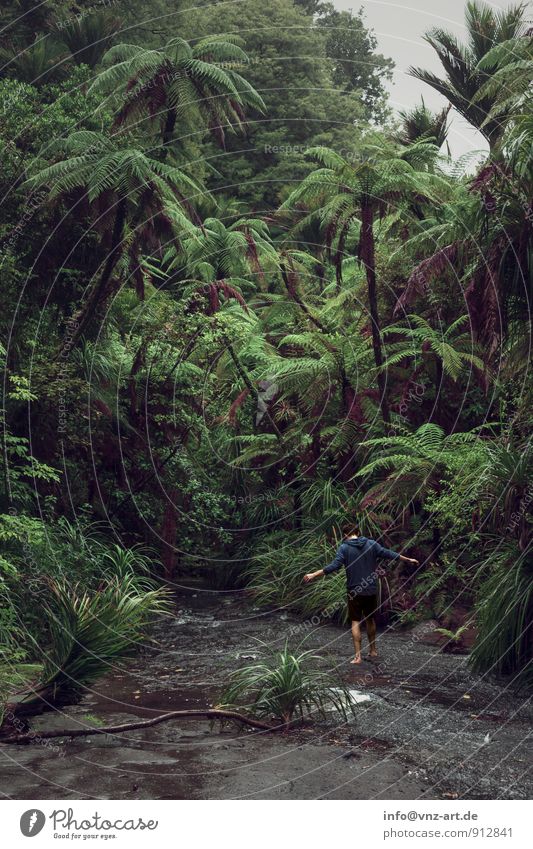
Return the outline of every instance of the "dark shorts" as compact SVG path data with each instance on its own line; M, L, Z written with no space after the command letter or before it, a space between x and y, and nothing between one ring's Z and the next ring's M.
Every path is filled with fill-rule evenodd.
M377 611L378 604L377 595L352 595L348 592L348 612L350 621L359 621L374 616Z

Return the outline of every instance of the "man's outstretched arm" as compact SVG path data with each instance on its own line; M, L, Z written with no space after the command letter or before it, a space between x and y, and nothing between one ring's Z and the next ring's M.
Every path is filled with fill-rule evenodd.
M382 546L378 543L376 543L376 556L383 559L394 560L398 560L409 563L413 565L418 565L419 561L413 558L410 558L386 548Z
M342 544L337 551L336 555L333 561L324 568L311 573L304 574L304 582L307 583L315 579L339 570L344 564L344 550Z

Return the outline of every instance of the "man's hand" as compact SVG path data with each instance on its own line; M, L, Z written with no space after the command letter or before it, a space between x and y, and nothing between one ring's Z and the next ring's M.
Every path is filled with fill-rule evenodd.
M417 559L411 558L408 557L404 555L400 555L400 559L401 561L406 562L414 566L415 566L419 565L419 561Z
M324 574L324 570L318 570L318 571L311 573L307 573L304 577L303 579L304 583L308 583L312 581L316 578Z

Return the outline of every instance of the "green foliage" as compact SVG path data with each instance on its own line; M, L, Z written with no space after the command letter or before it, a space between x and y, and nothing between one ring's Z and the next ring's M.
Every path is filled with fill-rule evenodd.
M448 117L451 106L449 105L437 113L433 113L426 105L422 96L421 102L409 110L400 110L401 125L400 129L395 135L396 140L405 145L409 145L421 140L433 142L440 150L445 143L448 133Z
M59 19L56 23L54 29L57 39L65 45L70 53L74 62L78 65L86 65L93 68L97 65L110 45L115 35L121 29L121 22L109 9L97 10L78 16L70 16L65 20Z
M435 632L442 636L446 637L447 641L443 649L450 651L450 644L452 648L457 646L461 643L465 633L471 625L471 623L466 623L454 631L444 628L436 628Z
M331 145L350 152L355 150L362 131L370 117L379 113L384 101L379 71L388 67L387 60L375 53L373 39L358 16L350 16L353 38L349 47L356 58L346 92L338 85L334 75L337 64L331 52L335 38L332 30L313 20L306 10L287 0L271 0L268 5L258 0L242 0L237 4L206 4L185 20L184 25L191 38L203 37L207 33L229 33L242 36L250 62L246 76L265 102L267 119L249 121L245 140L228 138L226 151L222 157L215 154L214 164L221 173L220 187L230 187L230 194L245 200L254 210L272 209L309 170L304 157L305 148L317 144Z
M60 161L39 170L28 179L28 186L35 190L48 185L52 197L71 192L78 187L86 188L88 201L92 203L105 192L116 191L119 197L127 197L130 203L137 204L146 185L149 181L169 203L175 200L174 191L185 193L201 191L195 182L183 172L146 156L143 151L133 148L126 148L102 133L80 130L50 146L47 151L48 155L61 157Z
M342 581L328 580L314 582L304 588L302 575L319 568L334 557L332 548L325 538L319 538L315 531L305 534L278 532L265 536L253 557L247 572L250 587L259 603L268 606L288 605L305 615L323 614L325 618L343 616L346 603L346 591Z
M485 578L481 583L477 611L479 635L472 653L472 663L474 670L485 673L512 676L515 684L525 687L531 687L531 613L533 598L532 562L530 549L522 552L512 543L497 543L488 553L487 561L480 567Z
M392 78L393 61L375 52L377 40L372 32L366 30L362 9L356 14L350 10L337 11L331 2L320 4L317 24L325 33L326 54L332 63L332 80L335 88L348 93L357 92L361 97L369 118L379 122L384 120L388 113L383 80Z
M250 558L246 576L255 599L262 605L273 607L290 607L317 624L323 621L346 621L346 588L343 574L303 585L303 574L319 569L333 559L336 548L341 539L340 526L354 515L358 515L361 532L371 536L377 536L381 533L374 516L354 509L352 514L343 503L328 517L323 515L318 508L314 514L305 513L308 529L297 532L278 531L265 534ZM321 529L327 529L328 535L321 533ZM319 487L315 486L314 496ZM301 494L304 501L306 492Z
M263 112L263 100L254 88L236 69L246 67L248 57L234 38L215 36L201 39L193 45L178 37L173 38L160 50L149 49L133 44L119 44L109 50L102 61L103 68L91 88L96 93L109 94L118 105L116 121L120 124L136 123L147 115L149 128L154 126L154 114L160 115L162 144L168 147L173 140L174 129L177 121L207 126L222 143L227 128L241 128L244 115L243 108L250 107Z
M115 576L95 594L78 593L75 586L57 582L51 584L52 600L44 607L44 614L49 623L51 643L45 654L40 679L30 694L21 700L26 703L36 698L46 698L56 704L70 700L108 671L114 662L120 661L134 653L152 616L168 608L168 597L163 589L139 590L134 576L124 577Z
M422 360L425 353L432 352L441 363L444 374L456 381L467 369L475 369L482 374L485 369L484 363L480 356L472 352L480 348L473 343L471 334L461 330L468 320L468 316L460 316L445 329L436 329L423 317L415 315L408 315L405 320L410 326L406 327L395 325L387 327L383 335L390 336L400 334L406 336L410 344L404 346L400 344L388 347L393 353L383 365L384 370L407 359Z

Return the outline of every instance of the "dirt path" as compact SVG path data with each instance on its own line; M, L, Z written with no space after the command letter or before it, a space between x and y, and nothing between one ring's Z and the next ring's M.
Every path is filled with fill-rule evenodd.
M350 639L348 631L329 625L302 629L300 620L288 614L259 611L238 594L194 592L185 594L178 602L176 618L157 625L153 642L135 661L109 675L79 704L59 716L44 715L33 724L36 729L116 722L136 716L150 717L174 709L214 704L231 670L262 655L258 639L279 647L287 635L319 651L325 665L352 688L358 702L357 717L345 725L334 718L286 735L210 730L207 722L166 723L142 732L61 742L55 750L37 744L30 747L0 747L0 778L4 798L228 798L337 799L532 798L531 700L514 696L509 690L470 673L464 656L445 656L425 641L430 629L422 625L409 632L385 632L379 637L380 660L377 667L366 661L360 669L349 665Z

